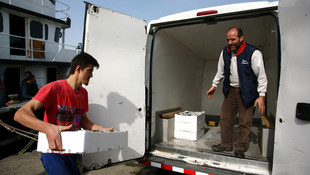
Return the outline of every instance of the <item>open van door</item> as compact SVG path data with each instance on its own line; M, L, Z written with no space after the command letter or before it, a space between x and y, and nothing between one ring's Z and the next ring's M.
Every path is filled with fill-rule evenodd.
M310 47L309 40L310 42L310 0L281 0L279 4L279 20L281 36L281 71L277 110L277 115L275 139L274 152L273 174L309 174L310 170L310 151L309 153L310 138L308 135L310 132L310 88L310 68L310 57L308 51Z
M142 20L101 7L92 4L86 3L83 50L96 58L100 65L100 69L93 71L93 77L87 87L89 98L89 111L87 114L92 121L104 127L114 127L116 131L124 131L128 132L128 146L123 148L90 154L83 155L84 165L86 169L97 169L108 163L113 163L138 158L143 156L145 152L145 55L146 33L146 22ZM107 142L113 142L113 140L107 140Z

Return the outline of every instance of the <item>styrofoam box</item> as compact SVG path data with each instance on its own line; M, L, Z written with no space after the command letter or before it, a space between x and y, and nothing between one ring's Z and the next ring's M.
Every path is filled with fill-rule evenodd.
M197 132L202 129L206 125L205 121L205 117L204 112L198 112L200 113L195 112L199 115L192 115L188 116L186 115L182 115L182 113L176 114L175 115L175 131L182 131L193 132Z
M261 147L262 156L271 157L273 156L273 150L274 146L273 148L274 138L274 129L262 128L261 130L262 136L261 136L262 138L260 139L261 141L260 145Z
M47 138L45 133L39 132L37 150L38 152L49 153L65 153L63 154L72 153L80 153L78 154L87 153L91 153L104 151L118 149L128 146L128 132L110 131L99 131L81 130L76 131L65 131L61 132L62 148L63 146L64 151L53 151L49 149Z
M174 138L178 139L193 140L197 140L204 134L204 130L205 124L206 126L204 112L196 112L187 111L176 114L175 113Z
M175 131L174 134L174 138L186 140L196 141L197 140L204 134L204 129L202 129L197 132L193 132L179 131Z

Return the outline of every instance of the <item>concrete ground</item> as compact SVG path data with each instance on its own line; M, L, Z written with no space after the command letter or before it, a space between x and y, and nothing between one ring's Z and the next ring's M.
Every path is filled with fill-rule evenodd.
M0 167L1 175L46 175L45 171L40 160L40 153L34 151L26 153L22 155L13 155L0 160ZM163 175L161 174L170 175L180 175L177 173L156 168L141 164L136 161L129 161L131 162L122 163L109 166L101 169L84 172L84 175Z

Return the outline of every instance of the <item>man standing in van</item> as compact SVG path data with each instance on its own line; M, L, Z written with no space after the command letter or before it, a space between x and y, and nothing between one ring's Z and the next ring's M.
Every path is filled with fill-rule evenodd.
M32 129L45 133L51 150L59 151L63 150L61 140L61 131L68 130L74 131L83 128L89 130L113 130L113 128L104 128L90 121L86 115L88 108L88 95L86 89L82 87L82 84L88 85L90 79L93 75L93 71L95 67L99 68L99 65L95 58L86 53L82 52L73 58L70 67L70 75L68 79L56 81L43 86L35 96L27 103L17 111L14 117L14 120ZM48 175L60 175L58 174L67 175L75 175L80 174L77 163L81 158L81 154L67 154L45 153L41 153L41 160ZM35 115L34 112L42 108L45 108L44 121L39 120Z
M262 53L255 47L246 43L244 40L243 32L241 28L237 27L231 27L227 33L227 38L228 46L223 49L220 55L217 72L214 79L211 87L207 92L207 98L211 99L212 98L217 87L224 77L223 87L224 99L221 110L220 119L221 143L218 145L213 145L212 150L217 152L232 151L234 146L234 153L236 157L245 158L244 153L248 144L250 135L255 108L258 104L258 110L262 115L265 110L265 95L267 91L267 78L265 72ZM234 143L233 144L234 123L238 112L239 114L239 124Z

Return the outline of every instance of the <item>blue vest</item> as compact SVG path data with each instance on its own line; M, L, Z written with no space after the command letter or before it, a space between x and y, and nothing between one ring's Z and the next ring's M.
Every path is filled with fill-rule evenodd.
M257 90L258 85L257 78L254 73L251 66L251 59L253 52L258 49L257 48L251 45L247 44L244 43L239 49L236 55L237 55L237 64L239 79L241 95L244 102L246 108L247 108L254 105L255 101L259 96L259 94ZM223 84L223 92L226 98L228 94L230 86L230 72L231 56L231 52L230 52L228 47L223 48L224 69L224 73L225 77Z

